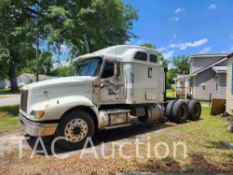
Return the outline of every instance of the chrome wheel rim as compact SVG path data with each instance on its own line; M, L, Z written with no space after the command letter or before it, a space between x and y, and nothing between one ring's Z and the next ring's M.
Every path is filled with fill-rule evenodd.
M88 131L88 126L86 122L84 120L80 119L74 119L70 121L69 121L66 126L64 131L64 135L67 139L68 141L73 142L79 142L84 139L87 135Z

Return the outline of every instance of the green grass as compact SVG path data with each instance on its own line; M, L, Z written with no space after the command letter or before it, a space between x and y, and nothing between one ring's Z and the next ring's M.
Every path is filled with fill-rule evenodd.
M3 94L15 94L20 93L20 90L16 91L11 91L11 89L7 88L4 89L0 88L0 95Z
M224 121L220 116L213 116L209 115L211 109L207 107L202 107L202 115L200 121L189 121L184 124L172 124L172 127L169 127L167 130L174 133L180 133L176 137L164 136L164 140L172 141L177 140L185 141L188 146L190 159L193 159L193 156L201 154L206 161L213 161L218 162L231 161L233 160L230 155L232 154L232 150L228 148L228 145L233 143L233 134L228 131Z
M192 165L185 165L183 168L183 172L186 173L193 173L194 171L194 167L193 169Z
M164 142L167 143L171 151L173 148L173 143L182 142L186 144L187 148L187 158L183 157L184 153L183 149L177 149L177 156L174 160L172 164L170 159L163 160L162 164L167 164L170 166L162 167L162 171L180 171L188 173L195 172L204 171L206 172L231 171L233 167L233 150L228 146L233 143L233 134L228 131L225 124L225 120L218 116L213 116L209 115L210 111L210 107L202 107L202 115L200 121L188 121L183 124L177 124L169 122L162 125L162 132L157 132L160 134L152 133L150 134L151 138L151 145L155 145L160 142ZM155 162L162 162L155 157L152 157L152 165L153 167ZM158 151L162 154L166 151L162 146ZM147 165L151 162L144 160L143 164ZM171 157L173 156L173 152L170 152L168 156ZM150 171L150 168L145 170Z
M12 106L0 107L0 132L9 131L12 129L19 127L18 113L19 107L17 104L16 106Z
M177 124L169 122L155 126L156 131L148 132L151 153L149 159L146 158L147 150L147 140L143 141L144 144L140 145L140 155L145 156L144 158L140 159L133 158L131 159L126 159L118 158L105 160L101 159L86 158L81 160L76 156L69 157L69 162L75 162L70 164L71 166L67 168L64 163L65 160L55 159L47 159L46 156L36 155L34 159L23 158L24 164L38 167L38 170L43 171L45 164L47 169L54 167L59 167L62 172L65 167L73 172L72 168L77 171L75 166L79 167L84 174L109 174L109 172L115 172L113 174L120 171L127 172L134 172L138 171L149 172L183 172L188 173L197 172L223 172L232 174L233 166L233 152L229 145L233 143L233 134L227 130L223 119L219 116L209 116L210 109L207 107L202 108L202 109L202 115L200 121L188 121L182 124ZM0 108L0 128L4 127L9 130L10 127L15 128L18 124L17 116L18 110L18 106L11 106L9 107ZM168 157L161 159L156 158L153 152L154 146L161 142L166 143L169 147L170 151ZM177 148L177 157L173 158L173 143L177 143L182 142L186 144L187 148L187 157L183 158L183 149L178 147ZM124 154L135 155L135 144L130 144L123 147L124 151ZM18 160L22 164L22 160L17 159L18 153L11 155L10 159L12 167ZM157 148L160 155L164 155L165 152L164 145ZM95 170L88 169L88 166L98 162ZM5 120L5 124L2 124L1 118ZM30 171L27 167L23 171ZM132 137L132 142L136 141ZM29 157L32 152L28 152ZM38 165L38 162L44 162ZM108 169L104 168L100 167L108 167ZM54 172L52 168L50 172ZM109 162L111 163L109 167ZM53 169L57 171L56 168Z
M183 172L187 173L198 172L232 172L233 168L233 150L228 146L233 143L233 134L228 131L226 127L224 119L219 116L213 116L209 115L210 111L210 107L203 107L202 112L201 119L197 121L188 121L182 124L177 124L169 122L162 124L156 132L149 133L150 139L150 144L152 149L156 144L163 142L168 145L170 151L167 157L163 159L159 159L152 153L150 159L142 159L139 164L139 169L143 171L168 172ZM185 143L187 150L187 157L184 157L184 151L183 147L177 147L176 153L176 157L173 156L174 151L173 143ZM158 152L163 156L166 152L166 148L162 146L158 148ZM147 151L147 146L146 144L140 148L144 151L140 153L146 155ZM133 151L134 147L132 146L127 149L127 152Z
M175 93L172 89L168 89L166 92L166 96L169 97L175 97Z
M209 105L210 103L207 101L201 101L200 100L201 104L205 105Z

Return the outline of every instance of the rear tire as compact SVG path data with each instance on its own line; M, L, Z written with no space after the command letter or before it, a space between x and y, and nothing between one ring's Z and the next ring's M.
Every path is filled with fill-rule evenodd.
M171 120L174 122L178 123L182 123L186 122L189 113L188 112L188 106L186 102L182 100L177 100L179 101L176 101L173 107L172 112L172 116Z
M169 101L166 107L166 116L170 121L172 117L172 109L176 101L177 100L173 100Z
M68 150L72 150L81 148L84 146L85 142L88 137L92 138L94 134L95 128L94 122L89 113L88 113L84 111L71 111L64 115L60 121L57 129L55 134L55 138L59 137L63 137L65 139L59 139L56 141L56 145L61 148Z
M188 106L190 104L188 103L192 100L187 99L183 99L184 103L185 101Z
M195 121L200 119L201 113L201 105L199 101L195 100L190 100L189 104L188 102L189 115L189 119Z

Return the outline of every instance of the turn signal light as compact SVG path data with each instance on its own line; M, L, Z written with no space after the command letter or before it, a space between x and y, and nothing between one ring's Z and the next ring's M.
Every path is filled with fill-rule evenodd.
M44 117L45 113L44 111L32 111L30 114L31 116L37 119L40 119Z

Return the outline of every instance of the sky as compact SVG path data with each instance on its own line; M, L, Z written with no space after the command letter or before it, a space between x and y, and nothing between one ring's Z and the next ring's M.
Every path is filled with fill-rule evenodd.
M165 0L123 0L127 4L131 4L136 10L139 16L138 20L134 22L132 32L137 35L137 38L131 40L129 44L138 45L145 43L152 43L163 54L165 58L171 61L173 57L180 55L187 55L201 53L214 53L233 52L233 0Z

